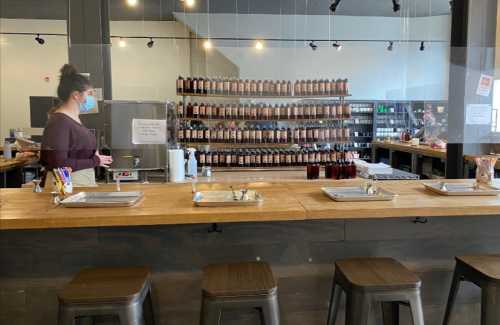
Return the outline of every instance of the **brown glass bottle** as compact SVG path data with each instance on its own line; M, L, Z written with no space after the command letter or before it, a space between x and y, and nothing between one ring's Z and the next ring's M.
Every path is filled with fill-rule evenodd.
M198 103L195 102L193 106L193 118L199 118L199 107Z
M206 118L206 108L205 103L200 103L199 108L199 117L202 118Z
M184 78L181 76L179 76L176 83L177 93L180 94L184 92Z
M298 80L296 80L294 84L294 96L301 96L301 82Z

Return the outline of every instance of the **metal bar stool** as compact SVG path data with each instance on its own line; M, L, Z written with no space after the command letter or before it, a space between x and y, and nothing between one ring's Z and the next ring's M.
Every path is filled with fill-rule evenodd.
M346 309L346 325L368 325L370 310L375 302L382 304L384 324L399 324L399 305L402 304L410 307L414 325L424 325L422 306L420 292L421 280L414 274L397 261L391 258L353 258L335 261L335 271L328 318L328 325L335 325L342 290L346 293L347 300Z
M263 262L242 262L244 263L222 264L215 264L206 266L203 270L202 297L202 306L200 320L200 325L219 325L222 313L224 309L242 308L257 308L260 312L262 325L279 325L280 321L277 288L276 282L268 264Z
M450 291L443 322L444 325L449 324L452 311L460 285L460 281L467 281L475 284L480 287L482 292L481 303L481 325L496 325L500 324L500 255L476 255L474 256L461 256L455 257L456 263Z
M141 267L133 268L91 268L80 271L62 290L58 295L59 303L59 316L58 325L74 325L77 317L90 318L103 315L118 315L121 325L154 325L154 319L151 295L150 269Z

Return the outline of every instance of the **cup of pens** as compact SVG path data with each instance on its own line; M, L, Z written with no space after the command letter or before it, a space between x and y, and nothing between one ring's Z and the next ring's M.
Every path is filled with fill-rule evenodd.
M71 194L73 191L73 187L71 175L71 168L67 167L64 167L60 168L54 168L52 171L54 178L55 185L59 193L64 196L64 195Z

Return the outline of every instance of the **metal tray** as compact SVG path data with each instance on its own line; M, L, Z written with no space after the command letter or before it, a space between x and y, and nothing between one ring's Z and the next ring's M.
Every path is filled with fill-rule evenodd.
M495 196L500 194L500 189L493 186L488 185L484 184L479 184L476 188L475 184L469 183L454 183L436 182L431 183L423 183L426 189L439 194L447 196ZM443 188L443 184L446 186Z
M143 192L81 192L68 197L61 201L62 206L71 208L94 207L127 207L135 205L143 198L144 194Z
M396 194L385 190L379 187L374 194L369 194L361 187L325 187L320 189L329 197L335 201L344 202L372 201L392 201Z
M263 198L261 194L253 190L248 190L245 196L241 199L244 190L235 190L236 199L232 191L208 191L196 192L193 197L193 201L196 206L203 207L212 207L235 206L252 206L259 205L263 202Z

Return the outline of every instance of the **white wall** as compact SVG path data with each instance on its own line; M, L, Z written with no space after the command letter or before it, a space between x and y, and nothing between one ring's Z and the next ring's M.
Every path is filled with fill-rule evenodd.
M372 43L348 44L341 53L334 51L326 44L314 53L302 43L266 44L266 50L257 54L252 48L238 47L233 43L214 44L240 69L240 75L245 78L277 78L284 79L334 77L349 77L352 91L356 99L443 99L447 97L449 55L447 46L427 44L425 53L418 51L419 43L407 48L401 44L395 44L395 49L392 53L385 50L387 44ZM330 21L330 34L328 30L328 17L249 15L224 15L211 15L210 26L211 34L223 37L268 37L318 39L322 38L407 39L424 39L447 40L449 36L449 16L404 20L397 18L375 17L336 17ZM6 137L9 128L29 128L29 95L55 96L59 68L67 61L66 37L44 37L47 43L42 47L34 41L32 36L2 35L0 39L0 138ZM146 48L147 39L127 39L127 47L119 48L117 39L113 39L112 56L113 94L115 99L158 100L172 99L175 93L175 78L179 75L188 75L190 70L188 41L156 40L153 49ZM111 22L111 33L115 35L136 36L186 36L187 32L182 24L174 22L131 22ZM66 33L66 21L0 19L0 31L5 32L25 32ZM195 32L205 36L208 30L206 15L179 14L177 18L187 22ZM240 46L250 46L241 41Z
M313 53L306 42L270 42L260 54L250 47L252 42L215 41L216 47L240 68L240 76L244 78L303 79L340 77L350 79L353 99L434 100L446 100L448 96L449 43L426 43L424 52L419 51L420 40L450 41L450 16L442 16L404 19L387 17L368 17L338 16L333 19L327 16L305 16L251 15L211 14L210 19L210 34L218 37L308 39L342 39L383 40L394 39L419 41L415 43L395 43L393 52L387 51L388 42L346 42L342 51L338 52L331 47L331 42L317 43L320 47ZM208 18L206 14L192 14L176 13L177 19L183 21L203 37L208 37Z
M9 128L29 128L29 96L51 96L55 94L58 83L58 72L61 66L68 61L67 41L66 37L44 36L46 43L42 46L35 42L33 36L0 35L0 138L7 136ZM5 32L27 32L66 33L66 21L20 20L0 19L0 31ZM48 82L44 79L48 77Z
M176 94L175 79L180 75L185 76L189 74L190 68L190 57L189 40L174 40L156 39L153 48L147 48L146 43L150 40L140 39L126 39L126 47L118 47L119 39L113 39L113 45L111 51L113 98L121 100L157 100L164 101L168 99L175 99ZM189 31L177 22L112 21L110 25L110 31L112 35L142 36L144 35L162 37L176 36L183 37L189 37Z
M7 137L9 128L29 128L29 96L55 96L58 83L59 68L68 61L67 38L59 36L42 36L47 42L42 46L35 42L33 36L0 35L0 139ZM128 39L126 48L118 47L118 39L114 39L111 53L114 100L167 100L175 97L175 78L179 75L188 75L190 70L188 41L156 40L153 48L147 48L145 39ZM122 35L187 36L186 31L182 24L174 22L111 22L111 35ZM25 32L66 33L66 21L36 20L0 19L0 31L5 32ZM49 81L44 80L49 76Z

